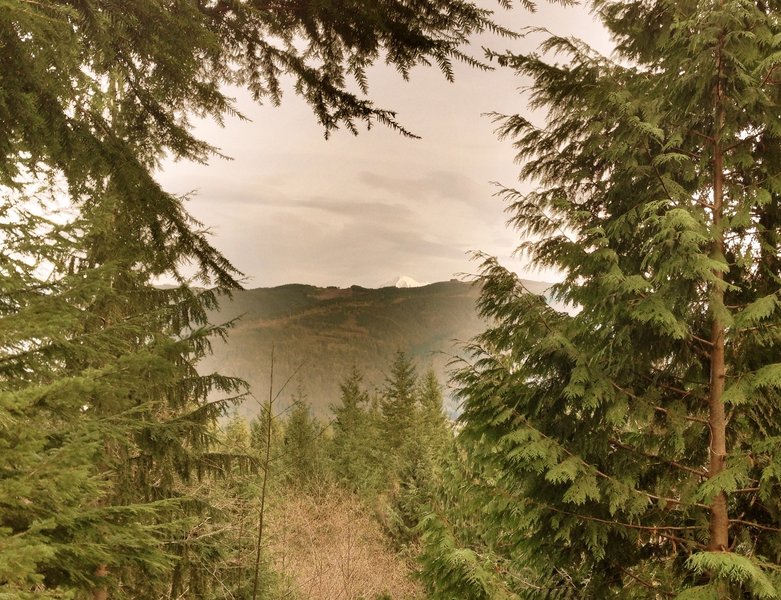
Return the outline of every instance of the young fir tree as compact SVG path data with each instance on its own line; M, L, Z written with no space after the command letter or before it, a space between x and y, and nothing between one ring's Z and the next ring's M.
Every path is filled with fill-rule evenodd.
M392 533L397 542L405 546L416 545L419 537L418 525L435 491L442 486L442 469L443 461L453 441L442 408L443 399L441 387L433 370L429 370L416 387L416 404L413 423L403 447L398 475L399 486L391 501Z
M250 444L252 456L261 461L266 452L267 444L271 449L272 458L278 452L283 440L283 432L279 421L280 415L272 415L270 424L269 422L269 413L266 402L260 408L258 415L250 422ZM270 429L270 442L268 433Z
M566 277L551 293L573 309L560 313L524 290L518 279L489 258L483 263L481 313L496 323L474 342L475 364L459 373L464 403L464 439L484 471L478 482L493 495L484 521L495 552L505 559L507 589L521 597L634 598L773 598L781 596L780 475L781 304L779 300L779 202L781 190L781 100L778 67L781 33L776 2L737 1L597 1L593 6L617 44L614 59L602 58L577 40L548 37L542 55L506 56L501 59L531 80L531 105L549 112L543 128L519 116L497 117L502 135L514 138L524 177L539 186L529 194L507 191L513 224L531 239L522 246L539 266L560 269ZM466 575L453 563L439 563L439 576L451 584ZM566 64L549 63L548 51L566 54Z
M354 364L350 373L340 384L340 405L331 406L331 411L334 416L334 446L341 444L340 438L344 438L345 442L354 436L362 427L362 421L365 417L369 403L369 396L363 384L363 374ZM345 454L350 453L345 451L338 454Z
M380 402L383 424L385 443L394 453L398 453L406 444L409 440L416 420L417 407L417 371L412 359L404 352L398 351L390 368L390 372L386 379Z
M384 464L386 454L382 451L378 422L371 409L369 395L363 385L363 375L354 365L351 373L340 385L341 391L340 404L330 408L334 416L333 427L333 435L330 445L331 462L337 481L349 489L365 496L375 496L384 486L386 482Z
M293 398L293 405L284 427L284 445L281 456L285 476L289 482L302 488L306 488L322 483L325 472L325 466L322 435L323 427L317 419L312 415L311 408L303 391L299 389Z
M420 409L418 420L424 447L435 455L445 446L449 444L451 438L447 419L444 413L442 387L433 369L428 369L419 384L419 405Z

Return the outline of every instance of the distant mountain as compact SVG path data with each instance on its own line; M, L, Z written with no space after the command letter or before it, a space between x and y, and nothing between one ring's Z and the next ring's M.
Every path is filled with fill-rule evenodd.
M417 281L411 277L404 275L395 278L389 282L387 282L380 287L412 288L421 287L429 284L427 283L421 283Z
M300 385L318 414L326 415L329 405L339 403L339 385L354 364L363 370L368 389L380 388L396 351L403 350L415 358L421 372L432 367L444 384L447 380L448 362L460 352L458 343L467 341L486 327L474 311L479 289L469 284L453 280L419 287L388 287L369 289L357 286L346 288L331 287L323 288L297 284L237 292L231 301L224 301L220 310L212 315L212 322L225 322L240 317L227 342L214 341L213 355L203 360L199 369L203 372L219 371L224 374L238 376L249 382L256 400L250 399L239 411L250 416L258 413L259 403L268 397L271 345L275 347L274 394L288 378L293 377L280 399L282 407L289 401L290 396ZM549 284L526 282L531 290L542 294Z

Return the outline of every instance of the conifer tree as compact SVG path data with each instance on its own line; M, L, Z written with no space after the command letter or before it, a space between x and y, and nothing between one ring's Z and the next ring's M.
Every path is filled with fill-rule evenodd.
M13 552L19 558L34 550L36 558L24 560L25 569L16 568L0 585L18 585L17 593L53 594L93 587L96 599L109 593L106 585L93 583L113 567L125 573L144 571L146 577L124 584L124 594L143 595L171 574L177 538L186 535L187 523L180 485L202 462L204 423L210 423L223 405L202 402L209 390L236 388L229 378L196 376L192 363L204 350L209 328L182 331L181 311L188 310L193 324L205 318L203 300L177 290L158 291L137 285L150 276L144 268L125 266L124 256L136 256L136 244L118 249L113 260L98 260L87 267L95 234L108 223L84 218L62 226L21 211L22 195L3 206L6 215L3 301L2 392L10 426L2 430L3 447L24 452L15 459L6 453L12 468L3 473L2 504L8 508L5 526L16 543ZM147 231L139 224L134 233L143 236ZM37 497L46 481L45 501Z
M549 112L543 128L519 116L497 116L501 134L514 140L524 177L539 186L529 194L506 190L514 225L531 239L522 246L538 266L561 269L565 277L551 292L573 310L558 312L524 289L519 279L488 257L483 264L481 313L496 323L473 343L474 363L459 374L464 402L464 440L481 467L475 480L494 498L486 508L486 535L505 562L507 593L523 597L632 598L773 598L781 596L779 420L781 373L779 279L780 93L777 68L781 36L777 3L742 1L595 1L592 5L616 41L616 57L604 58L576 40L549 36L539 54L504 56L500 59L531 80L530 103ZM451 583L469 575L455 561L438 563L439 576ZM553 51L567 56L565 64L549 62Z
M325 471L324 456L322 448L322 437L323 429L317 419L313 416L305 394L300 389L293 398L293 407L285 424L284 433L284 448L282 456L285 466L285 476L292 484L305 488L322 482Z
M369 395L363 385L363 375L354 365L351 373L340 385L341 391L340 404L330 408L334 416L333 427L333 436L330 446L331 461L337 481L353 491L370 496L379 492L386 483L384 475L386 454L382 450L378 422L371 410Z
M418 418L419 426L422 430L420 435L424 447L435 454L445 446L450 440L447 418L444 413L442 387L433 369L429 369L421 380L418 393L420 410Z
M440 385L433 370L428 370L415 390L416 404L413 416L414 420L400 453L401 459L398 472L399 486L391 502L392 532L397 541L404 545L416 543L419 536L417 529L419 522L431 500L432 495L443 483L441 477L442 465L452 441L442 409L442 393Z
M390 372L386 379L380 402L385 439L387 446L397 452L408 441L416 420L417 404L417 371L412 359L404 352L398 351L390 368Z
M78 282L57 276L42 279L37 269L56 270L65 265L76 241L73 226L56 224L41 215L41 207L31 199L7 197L0 202L0 453L0 595L17 598L60 597L73 589L61 574L67 571L73 559L67 556L67 544L79 544L81 555L94 558L97 550L83 524L98 517L97 512L85 509L93 498L102 495L101 482L95 480L86 466L99 449L100 438L91 419L80 418L80 406L69 399L81 396L91 383L78 373L69 378L62 365L84 350L92 351L101 344L93 336L74 341L51 334L79 322L80 315L70 302L85 290Z
M268 432L270 425L271 435L270 445L272 449L272 457L278 452L283 440L283 433L282 428L279 422L279 415L272 415L270 424L268 423L268 412L266 404L262 405L258 414L250 423L250 445L252 454L260 460L260 456L264 453L267 446Z
M361 429L363 419L369 404L369 396L363 385L363 374L358 370L357 366L353 365L351 372L340 384L341 395L340 400L340 405L332 406L331 410L334 415L334 445L340 443L340 438L347 440L355 435L357 431Z
M515 549L505 548L502 542L505 535L493 520L495 512L489 509L496 500L494 490L482 483L496 473L479 462L474 462L461 445L454 443L448 447L440 464L441 476L426 502L419 508L420 516L418 531L420 538L420 550L417 559L419 567L418 577L426 589L426 597L435 600L444 600L457 597L469 600L516 599L523 597L522 593L512 591L533 586L542 589L538 584L539 572L525 562L526 557ZM557 598L554 590L548 597Z
M13 265L1 273L5 333L2 339L3 448L15 466L4 472L2 504L11 508L1 530L13 542L8 561L0 562L0 584L18 595L92 589L94 598L189 593L207 597L209 581L191 569L188 581L176 574L177 557L186 554L192 520L205 506L186 496L191 477L220 467L217 457L209 455L213 422L226 404L206 400L211 391L235 394L241 384L229 378L197 375L193 365L208 349L208 336L223 332L206 324L206 310L214 307L218 292L237 288L237 272L210 244L178 199L160 188L152 173L164 154L203 161L214 149L191 136L188 119L194 114L217 118L235 112L220 86L232 83L248 87L256 99L280 100L281 76L290 74L327 132L340 125L354 130L356 121L380 122L399 128L392 114L347 91L346 76L353 76L365 92L365 70L381 53L405 75L413 65L434 60L449 78L453 58L473 62L458 49L470 33L492 27L489 13L469 3L432 1L410 11L403 2L344 11L320 4L299 3L282 9L253 3L69 2L9 1L0 12L0 192L15 205L15 190L29 198L31 181L62 188L81 217L67 245L53 232L40 240L39 230L14 218L3 223L21 246L4 257ZM32 499L45 496L32 474L50 474L54 459L69 468L50 480L49 500L62 503L62 518L54 518ZM54 264L48 282L39 281L37 252L45 248ZM216 288L202 292L190 288L179 269L184 264L195 264L197 284ZM163 274L183 284L174 290L157 290L151 283ZM83 507L78 520L66 507Z

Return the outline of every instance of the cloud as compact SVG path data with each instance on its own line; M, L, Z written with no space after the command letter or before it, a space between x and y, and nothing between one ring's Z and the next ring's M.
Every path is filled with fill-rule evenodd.
M253 279L253 285L273 285L295 281L325 285L376 285L398 274L408 274L419 280L437 281L476 267L465 256L465 250L480 250L507 257L519 243L517 233L507 228L503 202L495 197L489 181L518 182L512 140L497 141L490 121L480 115L487 111L530 114L518 92L519 80L510 68L485 72L457 65L456 84L447 83L436 70L414 70L411 83L402 85L396 73L381 64L371 70L373 101L397 111L402 122L423 137L413 141L379 126L356 137L339 131L326 142L308 106L294 94L287 94L281 107L253 105L245 91L235 90L238 107L252 122L229 119L223 129L206 120L197 133L236 160L212 160L208 166L170 161L159 175L164 187L176 193L198 190L186 207L214 233L213 243ZM584 36L609 53L609 36L598 30L586 7L564 7L541 3L536 14L521 10L502 13L509 26L555 24L556 34ZM540 39L499 40L487 37L472 47L513 44L531 51Z
M425 176L416 178L386 175L374 172L364 171L358 174L358 180L372 188L392 193L410 199L420 197L437 197L453 201L459 201L472 205L481 194L480 187L471 179L455 171L447 171L438 170L427 172Z
M228 185L202 192L189 203L195 215L213 227L219 248L244 272L256 277L249 285L275 285L290 282L345 285L353 283L369 286L376 285L396 275L407 274L421 280L438 281L470 269L466 251L480 249L495 253L500 244L512 243L513 235L502 227L501 203L490 197L488 186L482 191L470 178L447 171L431 171L416 178L364 171L356 177L336 173L329 177L284 178L269 185L267 180L258 178L259 185L250 189Z
M397 202L393 203L359 198L342 199L322 196L318 196L293 203L289 208L296 209L314 209L353 219L362 219L366 218L373 219L395 219L408 220L414 216L413 211L405 204Z

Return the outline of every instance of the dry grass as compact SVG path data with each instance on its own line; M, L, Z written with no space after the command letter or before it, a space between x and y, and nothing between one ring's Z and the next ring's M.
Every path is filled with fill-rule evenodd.
M414 599L421 596L419 587L411 579L409 565L389 548L379 525L362 503L353 495L335 488L328 488L316 493L291 493L273 508L270 514L271 552L276 568L289 577L301 598L308 600L371 600L386 594L396 600Z

